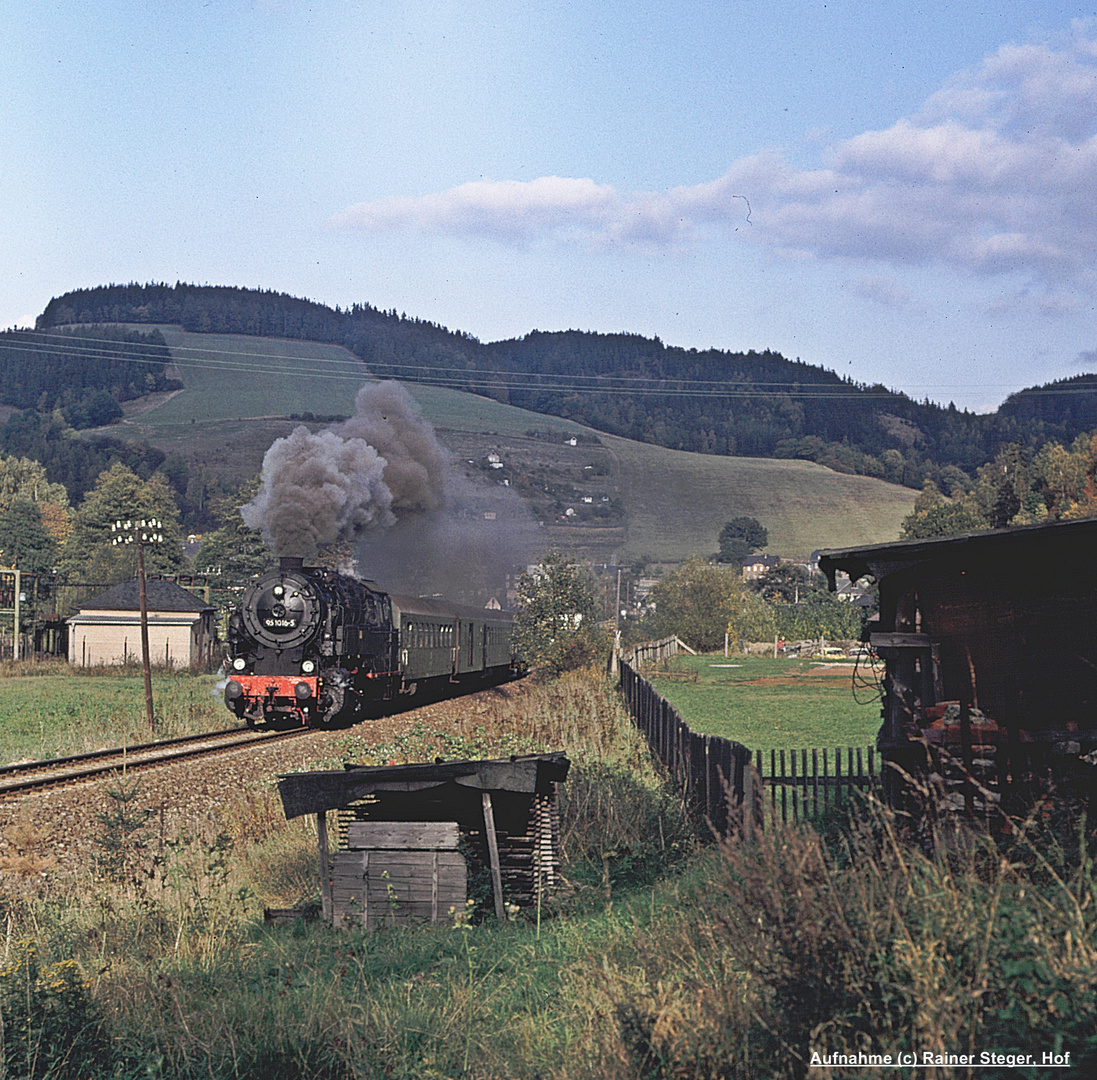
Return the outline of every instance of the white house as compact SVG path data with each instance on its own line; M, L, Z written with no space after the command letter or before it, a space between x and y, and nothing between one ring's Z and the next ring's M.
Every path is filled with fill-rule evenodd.
M214 606L169 580L149 580L146 587L150 662L154 665L169 667L203 667L212 665L215 637ZM115 665L141 661L140 604L138 581L132 580L117 585L87 602L76 615L69 618L69 662L78 666Z

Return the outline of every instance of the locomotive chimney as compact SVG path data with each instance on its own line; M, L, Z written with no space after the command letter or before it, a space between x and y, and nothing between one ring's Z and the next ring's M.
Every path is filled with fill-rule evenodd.
M303 569L304 557L296 556L280 556L279 565L281 571L286 572L299 571Z

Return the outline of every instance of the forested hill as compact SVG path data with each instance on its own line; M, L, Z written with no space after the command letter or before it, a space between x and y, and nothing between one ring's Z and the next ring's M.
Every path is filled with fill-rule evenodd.
M639 335L535 331L520 339L487 343L426 321L361 305L340 309L269 291L181 284L113 285L68 293L51 301L36 324L41 331L74 323L177 323L192 331L287 337L341 344L363 359L373 375L451 386L495 397L521 407L582 422L604 431L673 448L718 454L811 459L840 471L878 476L916 488L932 478L947 492L960 478L957 469L970 477L1004 445L1018 441L1033 449L1052 438L1067 442L1097 422L1097 376L1079 393L1079 386L1057 396L1046 387L1012 396L995 415L979 415L912 399L881 386L856 384L829 371L769 351L741 353L677 348Z

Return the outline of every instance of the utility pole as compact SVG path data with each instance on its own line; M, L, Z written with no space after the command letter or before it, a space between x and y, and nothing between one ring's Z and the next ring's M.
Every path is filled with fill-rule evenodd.
M115 534L111 544L118 545L135 543L137 552L142 659L147 721L150 731L155 731L155 719L151 678L151 669L148 633L148 615L146 579L143 552L145 543L163 543L163 536L159 531L163 525L158 519L143 519L135 523L118 521L111 528Z

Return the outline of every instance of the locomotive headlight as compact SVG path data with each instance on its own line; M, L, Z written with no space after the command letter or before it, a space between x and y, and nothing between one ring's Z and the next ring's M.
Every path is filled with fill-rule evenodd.
M283 597L285 593L284 587L280 584L274 586L273 591L273 595L277 597Z
M294 688L294 694L298 701L303 702L311 698L312 694L311 686L304 682L298 682Z
M301 671L305 674L311 674L315 669L315 664L313 660L304 660L301 665Z
M233 660L233 667L235 671L243 671L247 663L243 657L238 657Z

